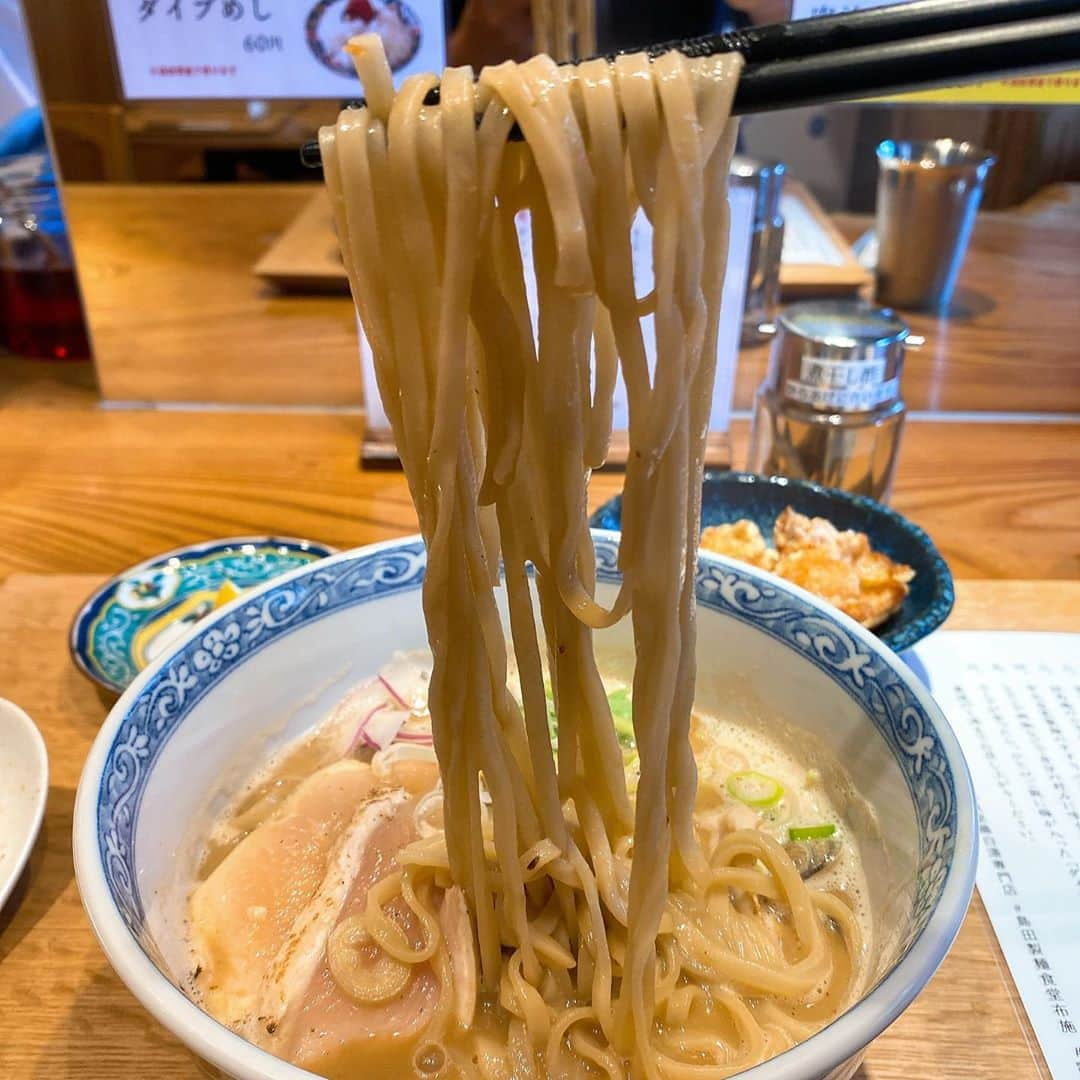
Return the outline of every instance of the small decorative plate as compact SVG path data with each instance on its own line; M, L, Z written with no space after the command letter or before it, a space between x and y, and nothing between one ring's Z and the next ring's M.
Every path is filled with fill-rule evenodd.
M75 663L88 677L115 693L121 693L139 672L211 612L241 595L245 590L336 552L332 547L301 539L255 536L209 541L172 550L132 567L110 580L88 598L76 615L70 631L70 647Z
M707 473L702 486L702 526L719 525L747 518L755 522L767 540L772 536L774 521L789 504L799 513L829 519L839 530L852 529L866 533L873 548L914 569L915 575L901 609L873 631L897 653L912 646L943 623L954 604L954 589L950 570L927 534L908 519L871 498L817 485L808 481L731 471ZM617 496L598 509L589 520L594 528L619 530L621 525L621 497Z

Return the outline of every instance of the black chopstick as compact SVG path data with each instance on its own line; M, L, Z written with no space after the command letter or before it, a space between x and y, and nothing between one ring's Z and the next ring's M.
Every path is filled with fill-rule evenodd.
M964 30L798 58L751 65L742 72L732 111L741 115L953 85L1050 68L1070 67L1080 63L1080 11L1074 14Z
M654 57L675 49L693 58L738 50L747 61L732 107L736 115L876 96L1048 67L1066 66L1080 59L1080 3L1075 0L911 0L905 4L652 45L645 50ZM300 159L310 168L321 165L317 141L303 146ZM424 101L438 104L437 86ZM516 127L510 137L521 137Z
M644 46L645 51L654 58L674 49L692 57L735 51L740 52L748 65L796 58L986 26L999 26L1009 22L1080 12L1078 0L908 0L883 7L755 27L730 32ZM619 54L608 54L608 60Z

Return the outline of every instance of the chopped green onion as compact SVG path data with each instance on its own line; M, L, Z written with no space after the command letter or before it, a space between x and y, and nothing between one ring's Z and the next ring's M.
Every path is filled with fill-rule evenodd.
M790 841L800 841L818 839L824 839L832 836L836 831L835 824L827 823L818 825L799 827L790 827L788 831Z
M629 688L620 688L607 695L618 740L623 747L631 750L635 747L632 719L631 695ZM553 749L558 749L558 725L551 684L545 681L545 689L549 734Z
M634 735L632 719L632 708L630 691L626 687L615 690L608 694L608 699L617 736L619 740L624 746L634 747Z
M784 793L784 788L775 778L753 770L731 773L726 782L726 789L732 797L755 809L761 809L774 806L780 801Z

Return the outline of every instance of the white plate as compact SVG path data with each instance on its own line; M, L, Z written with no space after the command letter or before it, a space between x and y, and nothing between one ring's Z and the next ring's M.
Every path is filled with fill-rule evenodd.
M40 733L28 715L10 701L0 698L0 909L7 901L27 861L42 822L48 788L48 764L45 743Z

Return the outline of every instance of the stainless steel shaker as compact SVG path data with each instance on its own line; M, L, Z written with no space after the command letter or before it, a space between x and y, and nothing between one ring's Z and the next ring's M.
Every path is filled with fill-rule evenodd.
M749 189L753 192L753 213L750 250L741 338L743 346L763 341L766 335L759 328L773 319L780 300L780 273L784 231L784 220L780 212L780 202L786 168L781 162L764 162L741 155L734 155L729 172L729 182L731 186Z
M875 300L884 305L921 310L947 311L964 258L987 175L995 160L994 156L966 142L941 139L927 142L884 141L878 147L879 177L876 212L878 254Z
M906 408L899 392L908 326L890 311L852 300L821 300L784 307L777 317L768 373L756 395L748 467L753 472L805 479L887 501L891 491Z

